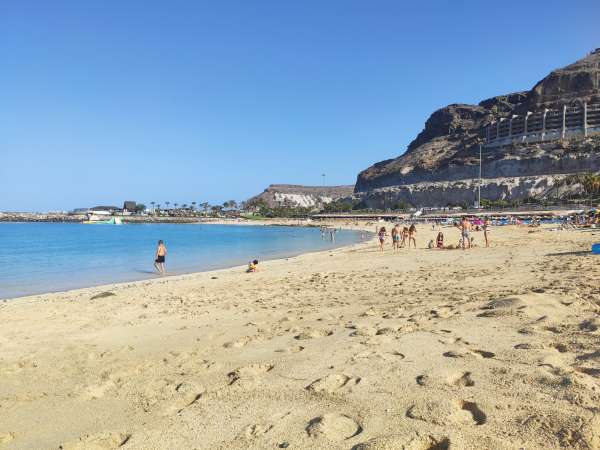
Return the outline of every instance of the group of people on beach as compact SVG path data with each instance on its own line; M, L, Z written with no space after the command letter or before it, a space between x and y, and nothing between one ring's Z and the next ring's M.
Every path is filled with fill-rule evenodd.
M427 248L448 249L461 248L464 250L474 247L474 237L471 235L473 231L483 231L486 248L490 246L491 221L487 218L475 224L466 216L454 225L460 230L460 240L456 247L452 245L446 246L443 232L439 231L435 240L430 240ZM399 223L394 226L391 231L392 247L394 251L398 250L406 246L416 248L416 239L417 229L414 223L408 226L401 227ZM388 234L385 226L381 226L377 231L380 247L380 251L384 252L384 245ZM435 223L432 228L435 230Z
M408 227L404 226L402 229L398 223L391 230L392 245L394 251L404 247L408 244L408 248L411 248L411 242L416 249L416 232L417 234L416 226L412 224ZM383 252L385 240L388 235L385 226L382 226L377 232L380 244L380 251Z

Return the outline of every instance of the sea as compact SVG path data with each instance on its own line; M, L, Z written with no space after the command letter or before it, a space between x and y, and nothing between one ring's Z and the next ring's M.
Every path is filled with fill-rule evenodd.
M157 240L164 240L168 250L166 268L169 275L206 271L246 264L255 258L261 261L294 256L303 253L325 250L360 242L361 232L349 230L337 230L332 240L330 233L322 234L318 228L306 227L196 224L126 224L120 225L56 223L0 223L0 300L10 298L112 283L157 278L153 265Z

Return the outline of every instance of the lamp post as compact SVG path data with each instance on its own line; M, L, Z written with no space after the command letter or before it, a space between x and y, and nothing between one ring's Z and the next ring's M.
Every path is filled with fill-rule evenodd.
M482 145L480 142L479 147L479 173L478 188L478 192L477 209L481 209L481 193L482 173Z
M325 180L326 174L324 173L322 173L322 184L324 188L325 185Z

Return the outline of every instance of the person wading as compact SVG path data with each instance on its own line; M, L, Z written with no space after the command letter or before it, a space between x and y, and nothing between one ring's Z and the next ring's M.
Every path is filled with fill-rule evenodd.
M156 269L161 275L165 275L165 260L167 252L167 248L162 240L159 240L156 251L156 255L154 265Z

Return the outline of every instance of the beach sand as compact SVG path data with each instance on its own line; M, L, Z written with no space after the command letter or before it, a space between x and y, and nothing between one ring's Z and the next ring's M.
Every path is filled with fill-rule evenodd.
M259 273L248 274L239 268L30 297L0 303L0 449L97 449L413 449L600 449L600 258L589 253L592 242L600 241L600 233L525 228L501 227L492 229L493 247L445 251L423 249L379 252L375 240L342 249L261 263ZM438 233L421 225L416 238L421 248ZM456 244L458 229L444 228L446 239ZM475 233L476 244L483 245L483 233Z

